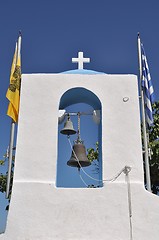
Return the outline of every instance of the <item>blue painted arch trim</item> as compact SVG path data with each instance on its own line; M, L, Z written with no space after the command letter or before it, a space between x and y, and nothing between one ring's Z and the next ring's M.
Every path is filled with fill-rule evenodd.
M78 87L76 88L72 88L68 90L63 94L61 98L60 103L59 109L64 109L69 106L73 104L81 103L85 103L91 106L96 110L100 110L101 108L101 103L99 99L94 93L87 89L82 87Z

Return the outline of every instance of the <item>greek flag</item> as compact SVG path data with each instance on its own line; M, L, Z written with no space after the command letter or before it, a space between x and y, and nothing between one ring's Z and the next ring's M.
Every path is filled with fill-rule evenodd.
M152 84L151 78L148 65L146 56L144 48L142 43L141 42L141 47L142 65L142 76L141 85L143 89L144 93L145 107L146 120L149 126L151 126L153 123L152 104L154 100L154 90Z

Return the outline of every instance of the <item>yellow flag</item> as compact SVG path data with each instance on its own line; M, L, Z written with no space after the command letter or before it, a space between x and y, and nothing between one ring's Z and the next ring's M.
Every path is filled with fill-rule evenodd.
M7 115L11 117L16 123L18 120L19 109L20 95L21 76L21 58L20 54L21 46L21 35L20 35L16 44L15 51L12 64L10 78L10 84L6 94L7 99L8 97L9 103L7 113Z

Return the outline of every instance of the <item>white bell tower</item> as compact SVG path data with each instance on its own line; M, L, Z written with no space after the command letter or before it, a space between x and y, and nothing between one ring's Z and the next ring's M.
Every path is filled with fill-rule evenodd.
M0 235L0 239L9 240L110 240L142 240L158 240L159 226L159 198L145 190L144 185L144 179L140 125L140 118L137 75L114 75L101 73L89 70L83 69L83 61L89 62L89 58L83 59L83 54L79 52L78 59L73 59L73 62L79 61L78 69L59 74L22 74L20 110L18 129L15 165L14 180L10 206L5 233ZM60 98L68 91L75 88L84 89L92 93L97 96L101 103L101 136L102 158L102 174L103 186L98 188L57 188L56 183L58 150L58 121ZM76 94L69 96L71 98L77 98ZM81 95L87 98L87 95Z

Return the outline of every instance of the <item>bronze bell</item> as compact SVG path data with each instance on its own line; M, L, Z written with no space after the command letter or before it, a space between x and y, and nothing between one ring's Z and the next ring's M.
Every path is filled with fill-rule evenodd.
M75 141L77 142L73 145L73 149L72 154L70 159L67 163L68 166L80 168L81 167L86 167L90 165L91 165L91 163L88 159L86 155L86 150L84 144L81 142ZM74 153L75 151L75 155Z
M71 122L69 115L68 118L64 125L64 128L59 132L62 134L67 135L71 135L76 134L76 131L74 130L72 120Z

